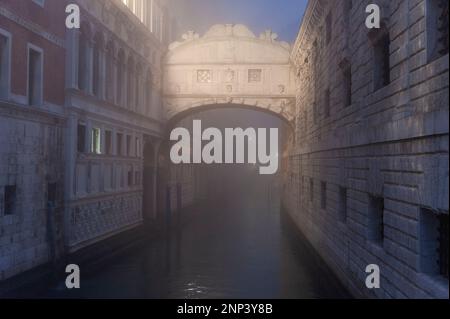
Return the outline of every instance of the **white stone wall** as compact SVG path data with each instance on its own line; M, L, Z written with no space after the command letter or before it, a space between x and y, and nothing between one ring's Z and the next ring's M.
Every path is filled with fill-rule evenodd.
M144 144L151 139L154 143L161 139L163 126L160 93L161 81L160 58L166 46L120 1L94 1L77 0L84 11L81 32L67 31L68 48L67 63L67 96L68 116L66 178L65 236L68 253L73 252L98 242L129 229L143 224L142 199L144 195L143 178ZM84 150L78 150L78 125L82 125L86 128ZM93 91L94 76L96 68L94 63L96 46L98 48L98 94ZM93 128L99 129L100 139L100 147L99 152L92 150ZM109 152L106 151L106 132L111 134ZM79 68L82 54L87 61L85 69ZM80 75L84 79L85 87L80 87ZM135 14L141 15L134 6L132 9ZM82 44L85 40L87 49ZM122 140L119 145L119 134Z
M357 296L387 298L448 298L448 278L424 271L420 256L424 250L422 243L426 224L421 218L421 209L429 209L434 215L448 214L448 66L448 55L430 61L427 37L431 33L427 27L427 0L375 1L381 6L390 36L390 85L375 91L373 81L374 63L372 45L368 37L368 29L364 26L366 5L374 1L354 1L350 12L351 22L346 24L343 1L311 1L292 55L298 70L296 129L290 140L289 155L286 159L284 205L308 239L351 291ZM384 241L379 245L369 239L370 222L369 213L371 197L384 198ZM350 63L352 75L352 105L345 107L343 81L340 64L346 59ZM378 264L381 270L381 289L368 290L365 285L367 264ZM332 16L332 40L327 46L324 39L325 19L330 11ZM342 202L340 189L346 189L347 219L342 221L339 214ZM323 111L323 91L330 88L330 114L327 118ZM322 182L326 183L326 207L322 206ZM317 112L317 120L313 119L313 112ZM315 58L320 66L314 67Z
M284 42L277 41L277 34L267 30L258 37L244 25L219 24L212 26L202 37L191 30L183 35L183 39L171 44L164 60L163 85L165 108L165 117L170 120L181 114L202 107L210 107L230 105L238 107L247 107L274 113L284 118L288 121L292 120L292 111L294 107L294 96L293 83L294 77L290 63L290 45Z
M63 185L62 176L63 170L62 165L63 131L62 123L55 125L55 119L31 110L23 110L23 106L17 106L0 101L0 247L0 281L50 261L51 256L48 238L47 201L47 183L52 182L58 183L60 189ZM5 214L5 202L4 191L6 185L15 185L17 190L15 204L14 214ZM57 208L53 214L55 223L55 241L61 240L62 234L62 212L60 208L62 203L62 190L58 195Z
M142 223L142 192L132 192L127 194L121 193L117 195L104 196L101 200L97 199L78 202L71 207L70 212L70 227L69 232L71 251L87 246L100 240L120 233L126 230L139 225Z

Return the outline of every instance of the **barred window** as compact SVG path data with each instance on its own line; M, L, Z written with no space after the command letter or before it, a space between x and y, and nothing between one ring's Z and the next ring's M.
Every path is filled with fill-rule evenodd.
M368 239L377 244L382 245L384 238L384 198L378 197L370 196L369 200L368 225Z
M441 275L448 278L448 247L449 241L448 214L440 214L432 210L423 208L420 213L419 226L419 243L420 267L422 272L432 275Z
M4 189L4 215L12 215L16 213L16 208L17 200L16 195L17 197L17 189L16 185L6 185Z
M428 57L428 61L432 61L449 53L449 0L427 0L426 6L427 43Z
M373 50L373 59L374 91L378 90L390 84L391 79L390 74L390 38L389 31L383 23L380 29L374 29L368 34L372 42Z
M449 214L441 214L439 220L440 220L439 225L439 262L440 274L447 278L448 278L449 274L449 267L448 263L449 257Z

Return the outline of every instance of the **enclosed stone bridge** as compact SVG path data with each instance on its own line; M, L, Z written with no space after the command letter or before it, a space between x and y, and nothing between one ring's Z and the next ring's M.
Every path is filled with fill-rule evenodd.
M171 43L164 65L164 107L167 121L172 122L200 110L229 107L249 108L271 113L290 123L294 118L295 102L294 87L295 74L290 62L290 44L283 42L277 41L277 35L268 30L258 37L244 25L214 25L202 37L192 31L183 35L183 41Z

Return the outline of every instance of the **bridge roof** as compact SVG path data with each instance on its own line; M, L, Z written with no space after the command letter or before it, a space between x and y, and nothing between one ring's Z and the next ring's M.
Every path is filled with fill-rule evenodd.
M290 122L294 118L295 104L295 76L290 59L290 44L283 42L277 41L277 35L268 29L258 37L244 25L239 24L233 25L214 25L202 36L192 31L183 35L182 40L171 44L167 53L164 68L164 109L168 120L205 108L236 106L256 109L274 114Z
M290 45L285 42L277 41L278 35L269 30L265 31L258 37L244 25L240 24L233 25L229 24L225 25L219 24L213 26L202 36L192 31L190 31L183 35L182 40L172 43L169 47L169 51L166 57L166 64L274 64L289 64L290 52Z

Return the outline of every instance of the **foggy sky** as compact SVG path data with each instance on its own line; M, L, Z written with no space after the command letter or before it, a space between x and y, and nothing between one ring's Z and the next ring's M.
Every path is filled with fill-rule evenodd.
M182 33L189 30L194 30L202 35L211 26L218 23L225 24L246 24L257 36L265 30L270 29L279 34L279 39L288 42L294 42L296 37L303 14L308 0L173 0L175 5L174 11Z

